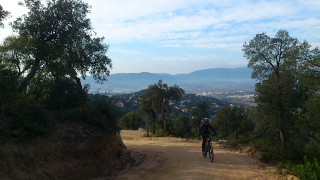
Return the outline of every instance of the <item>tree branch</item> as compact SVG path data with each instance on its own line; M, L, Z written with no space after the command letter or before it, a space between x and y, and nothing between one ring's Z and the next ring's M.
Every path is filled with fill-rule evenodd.
M261 53L259 51L258 54L259 55L263 57L263 60L264 58L266 62L271 65L274 70L275 67L274 66L269 59L265 57L266 56Z
M320 139L315 136L315 131L312 132L312 130L309 130L308 134L309 136L310 137L314 140L319 144L320 144Z

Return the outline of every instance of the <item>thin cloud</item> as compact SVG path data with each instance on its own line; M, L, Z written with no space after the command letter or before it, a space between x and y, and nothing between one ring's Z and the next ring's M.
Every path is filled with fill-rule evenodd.
M305 20L311 18L299 19L301 15L306 16L306 12L302 10L300 6L307 8L312 12L317 12L315 7L299 1L255 1L255 4L250 1L192 1L194 0L184 1L177 0L166 3L159 1L111 1L105 2L106 6L99 5L98 9L104 7L110 7L110 11L102 11L95 10L92 14L99 15L104 23L98 22L104 25L95 30L99 33L107 36L110 41L161 41L164 46L177 47L189 47L188 41L196 41L197 47L204 47L213 48L217 47L224 48L229 48L230 39L234 40L234 37L239 36L242 38L236 38L236 43L246 40L245 36L248 37L248 28L251 35L265 31L269 24L277 24L271 29L284 29L298 27L305 33L309 32L310 28L302 28L298 21L310 23ZM217 31L224 31L223 36L216 36L212 35ZM313 18L314 26L318 26L319 18ZM91 0L94 9L98 1ZM218 46L215 40L220 38L225 41L220 41ZM212 38L209 42L205 36ZM207 44L212 41L212 44ZM100 12L95 14L94 12Z
M201 55L191 54L187 54L189 55L175 56L161 56L155 57L152 59L158 62L172 62L176 61L178 62L182 62L186 63L191 61L191 62L195 60L199 62L200 61L212 61L216 59L217 59L217 55L211 54Z
M308 33L311 29L302 28L297 21L304 22L313 18L314 23L313 27L319 27L318 23L319 19L318 1L309 0L307 4L305 1L249 1L245 0L237 1L233 0L225 1L203 0L175 0L168 2L160 0L133 0L110 0L106 1L100 0L83 0L92 6L90 17L95 30L99 36L105 36L107 40L112 42L135 41L162 41L168 39L184 40L189 38L191 40L199 37L205 41L204 35L214 39L222 37L220 36L213 37L211 32L220 31L226 32L222 38L227 40L235 36L243 36L249 28L255 33L259 33L261 28L261 23L272 24L277 24L278 29L282 29L300 27L301 31ZM5 9L10 10L15 18L19 15L16 4L20 0L12 0L16 3L2 3ZM184 43L173 43L165 42L161 44L175 44L175 46L184 46ZM240 26L243 30L237 33ZM222 42L222 44L227 44L230 42ZM19 6L18 7L25 10L23 7ZM202 44L208 44L204 41ZM308 24L313 22L307 22Z
M143 53L140 51L125 49L115 48L110 50L112 50L112 53L115 53L123 55L138 55Z
M166 72L182 71L187 72L197 69L212 67L230 67L245 66L246 62L242 56L242 44L250 40L258 33L266 32L271 37L280 29L288 30L291 36L303 40L307 40L312 46L319 45L320 39L319 35L320 27L320 0L278 0L274 1L256 0L176 0L169 1L159 0L82 0L92 6L90 17L94 30L98 36L104 36L110 47L109 52L113 61L113 71L119 72L148 71L155 72L159 71ZM1 5L16 17L23 14L25 10L18 10L16 5L19 0L0 0ZM2 39L10 34L9 28L6 24L5 29L1 29L0 38ZM16 18L11 18L6 22L11 22Z

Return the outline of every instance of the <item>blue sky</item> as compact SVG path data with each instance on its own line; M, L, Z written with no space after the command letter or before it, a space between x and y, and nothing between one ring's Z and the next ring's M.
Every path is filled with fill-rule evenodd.
M112 59L113 65L112 73L147 72L176 74L181 73L188 73L196 70L221 67L243 67L247 65L247 60L243 58L242 45L250 40L258 33L266 32L271 38L280 29L288 30L290 35L297 38L301 41L306 40L314 47L320 45L320 0L268 0L262 1L256 0L133 0L82 0L92 5L90 17L94 30L99 37L104 36L109 47L108 56ZM10 22L27 11L17 5L18 0L0 0L0 2L4 9L11 12L12 17L6 20L5 23ZM10 26L6 25L0 32L0 40L12 33Z

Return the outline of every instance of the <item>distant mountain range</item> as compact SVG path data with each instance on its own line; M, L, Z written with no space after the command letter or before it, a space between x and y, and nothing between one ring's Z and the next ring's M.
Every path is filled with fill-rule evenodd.
M160 80L169 85L177 84L182 88L188 93L194 93L202 91L213 90L234 90L238 89L249 90L253 90L254 88L255 81L251 79L252 69L243 67L241 68L217 68L200 70L196 71L186 74L178 74L174 75L163 73L150 73L146 72L136 73L125 73L111 74L103 84L97 84L91 76L88 77L82 82L86 84L90 84L90 92L101 92L122 93L135 92L144 89L148 88L148 86L156 83Z

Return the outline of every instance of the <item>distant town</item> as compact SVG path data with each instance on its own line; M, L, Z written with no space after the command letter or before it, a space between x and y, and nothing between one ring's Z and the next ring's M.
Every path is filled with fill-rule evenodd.
M178 114L184 114L191 117L192 115L192 111L197 105L200 101L204 101L208 103L210 115L209 116L212 120L215 116L217 111L220 107L226 106L237 107L241 106L244 107L249 107L256 106L254 99L255 95L255 91L243 90L207 90L205 91L200 91L196 93L190 93L186 92L186 93L181 100L174 102L169 102L172 109L169 116L173 117ZM113 98L113 102L122 112L122 114L136 110L140 105L140 97L143 93L143 91L140 91L132 93L112 93L112 90L109 95Z
M218 91L208 91L196 93L196 95L203 96L213 97L218 99L233 103L246 105L249 106L255 106L256 104L254 100L255 96L255 92L251 90L222 90Z

